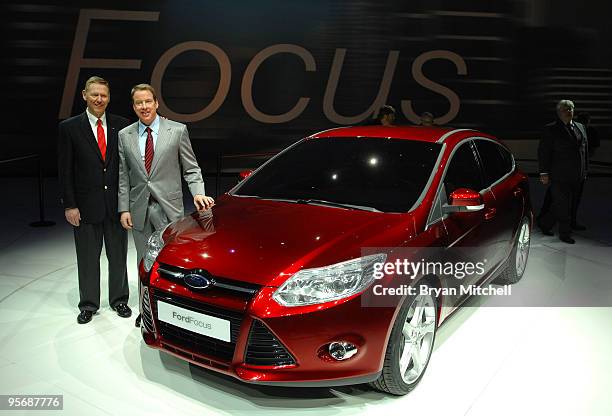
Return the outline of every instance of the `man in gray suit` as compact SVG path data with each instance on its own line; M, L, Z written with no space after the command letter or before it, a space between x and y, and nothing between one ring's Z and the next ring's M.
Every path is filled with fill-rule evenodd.
M201 210L214 206L214 199L205 195L203 179L189 139L187 127L183 124L162 118L157 115L158 102L154 88L147 84L138 84L132 88L131 94L133 103L133 109L140 120L119 131L119 170L118 209L122 226L128 230L132 230L137 253L138 265L142 259L147 241L152 233L184 215L181 174L187 183L193 196L196 209ZM136 323L139 326L139 316Z

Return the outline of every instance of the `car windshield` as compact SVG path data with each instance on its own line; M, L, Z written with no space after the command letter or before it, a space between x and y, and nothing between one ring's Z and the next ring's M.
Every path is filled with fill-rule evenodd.
M334 138L306 139L270 161L232 193L237 196L246 196L300 203L331 206L342 208L389 212L406 212L410 210L421 194L429 178L441 148L441 144L398 139L374 138Z

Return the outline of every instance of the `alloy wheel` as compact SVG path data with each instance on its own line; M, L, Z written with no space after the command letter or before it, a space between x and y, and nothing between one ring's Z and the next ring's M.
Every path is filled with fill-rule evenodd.
M524 221L522 224L517 241L516 254L515 264L516 268L516 272L517 276L521 276L525 270L529 253L530 245L530 228L528 222Z
M402 338L403 344L400 349L399 360L400 373L405 383L411 384L418 380L426 366L433 348L436 320L436 311L434 299L429 295L418 295L413 301L409 309L407 317L402 330Z

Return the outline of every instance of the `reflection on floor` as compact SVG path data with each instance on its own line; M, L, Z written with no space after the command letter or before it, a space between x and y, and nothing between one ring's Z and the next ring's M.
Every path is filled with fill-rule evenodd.
M583 221L590 230L577 236L577 245L569 246L535 232L526 277L513 289L524 306L491 307L491 299L475 298L440 329L428 373L414 392L402 398L390 397L361 386L334 388L274 388L249 385L203 370L145 346L132 320L118 318L105 301L90 325L76 325L78 293L74 248L71 231L61 217L61 210L51 200L56 193L52 182L48 188L50 215L58 224L52 228L36 229L26 226L37 214L34 180L2 180L0 184L12 202L2 204L0 248L0 394L64 394L64 414L75 415L204 415L277 414L281 415L394 414L487 415L611 415L612 407L608 392L612 391L612 296L610 271L612 265L609 179L593 179L586 188ZM533 183L534 205L539 206L541 188ZM136 275L130 274L130 293L136 293ZM135 250L131 245L128 264L134 264ZM137 307L134 296L129 305Z

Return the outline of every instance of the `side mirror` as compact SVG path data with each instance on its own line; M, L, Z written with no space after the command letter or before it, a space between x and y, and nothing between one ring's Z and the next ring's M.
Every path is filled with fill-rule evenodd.
M471 189L465 188L459 188L451 193L449 199L449 203L443 205L442 209L444 213L463 212L473 212L481 210L484 208L481 195L477 192Z
M239 175L239 181L241 181L245 179L250 176L253 172L253 170L248 169L250 170L245 170L240 172Z

